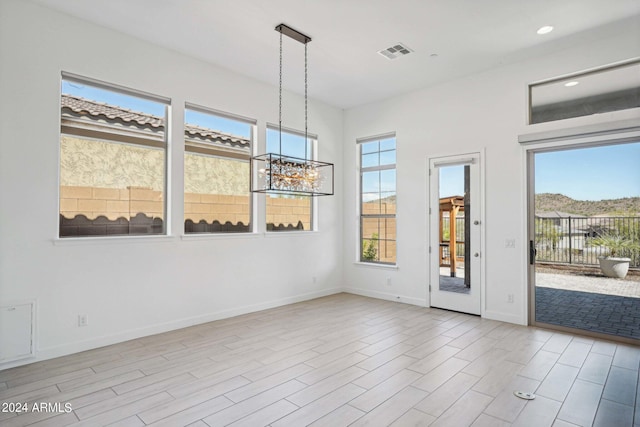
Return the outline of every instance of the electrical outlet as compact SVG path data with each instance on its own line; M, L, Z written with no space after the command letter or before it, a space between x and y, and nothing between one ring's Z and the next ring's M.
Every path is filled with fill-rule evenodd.
M88 315L86 314L82 314L78 315L78 325L79 327L83 327L88 325Z
M389 288L392 284L391 277L387 277L386 280L386 284Z
M514 303L514 295L512 294L508 294L507 298L507 302L510 303Z
M317 281L317 277L315 276L312 277L312 282L315 284Z

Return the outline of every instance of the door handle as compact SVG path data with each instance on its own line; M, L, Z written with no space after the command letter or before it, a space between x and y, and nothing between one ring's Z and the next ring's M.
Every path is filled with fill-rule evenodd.
M534 241L530 239L529 246L530 265L534 265L535 261L535 258L537 254L537 250L536 250Z

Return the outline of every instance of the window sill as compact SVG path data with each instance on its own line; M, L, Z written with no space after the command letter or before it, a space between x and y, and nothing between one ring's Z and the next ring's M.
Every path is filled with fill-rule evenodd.
M135 235L137 236L122 236L100 237L80 237L58 238L54 238L52 241L53 245L58 246L92 245L109 244L149 243L168 242L176 240L176 236L171 235L141 236Z
M369 267L383 269L397 270L398 268L397 264L386 264L376 263L358 262L354 262L355 267L356 266L363 267Z
M281 238L289 236L301 236L316 235L320 233L315 230L310 230L308 231L266 231L263 233L266 238Z
M307 231L266 231L262 234L268 239L273 238L275 239L290 236L312 236L318 234L318 231L314 230Z
M251 239L259 237L260 235L259 233L251 232L245 232L243 233L192 233L180 235L180 239L184 241L198 241L209 240L242 239Z

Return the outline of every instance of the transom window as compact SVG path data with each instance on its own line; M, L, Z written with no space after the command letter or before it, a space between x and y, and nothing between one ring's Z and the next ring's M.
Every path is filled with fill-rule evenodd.
M373 263L396 264L396 140L394 134L379 138L358 140L360 167L360 261Z

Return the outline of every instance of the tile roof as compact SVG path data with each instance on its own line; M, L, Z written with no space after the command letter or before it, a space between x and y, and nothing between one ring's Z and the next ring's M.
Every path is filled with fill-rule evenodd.
M133 126L154 131L164 130L164 119L147 113L134 111L117 106L107 104L67 94L61 94L61 105L62 115L68 117L78 117L96 121L101 120L111 124L118 123L125 126ZM202 141L216 143L236 147L247 148L251 145L248 139L195 125L185 123L185 137L196 138Z

